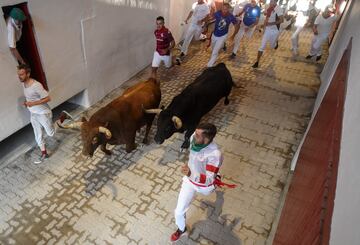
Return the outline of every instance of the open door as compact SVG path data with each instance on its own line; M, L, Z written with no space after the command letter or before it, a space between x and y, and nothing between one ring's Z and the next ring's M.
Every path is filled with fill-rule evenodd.
M44 73L40 57L37 46L35 37L34 26L29 12L28 7L26 2L14 5L1 7L4 14L4 18L7 19L12 8L16 7L21 9L25 14L27 18L23 23L22 35L20 40L17 43L17 48L19 52L27 64L29 64L32 70L31 77L35 79L41 83L46 90L48 90L45 73Z

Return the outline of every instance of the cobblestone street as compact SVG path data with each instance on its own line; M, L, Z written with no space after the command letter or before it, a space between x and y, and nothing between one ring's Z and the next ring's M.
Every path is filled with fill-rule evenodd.
M168 244L171 233L175 231L174 213L182 177L180 170L182 164L187 161L188 151L179 152L184 135L176 134L161 145L157 145L153 139L156 129L154 124L150 134L150 145L141 145L145 127L137 136L138 149L129 154L125 153L125 145L112 147L113 155L107 157L98 149L92 158L83 157L80 132L73 130L59 130L54 138L47 139L52 156L39 166L32 163L39 153L36 147L0 168L0 244L128 244L132 245L139 244L159 245ZM290 162L308 123L320 82L318 75L321 65L305 60L311 37L310 31L306 30L300 36L300 57L293 60L290 48L291 32L285 31L280 38L278 51L266 49L259 69L255 70L250 67L255 61L261 35L257 32L249 42L244 39L235 60L228 60L232 47L228 40L228 51L219 55L219 61L225 62L239 88L233 88L228 107L222 101L202 119L214 123L220 131L215 139L224 154L224 160L221 173L225 182L237 184L236 189L219 189L208 197L197 196L187 214L188 236L184 236L175 244L263 245L268 238L277 212L289 172ZM210 50L206 50L207 42L190 46L190 53L181 65L168 70L159 69L162 94L162 105L168 105L172 98L199 75L206 65L210 56ZM76 117L84 116L88 118L98 109L122 93L124 89L148 77L150 70L146 69L112 92L101 101Z

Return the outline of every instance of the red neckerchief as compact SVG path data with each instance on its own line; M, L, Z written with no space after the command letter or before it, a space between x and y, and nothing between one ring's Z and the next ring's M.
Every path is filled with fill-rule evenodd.
M266 15L269 19L271 15L271 14L274 10L276 6L276 5L272 7L269 7L266 12Z

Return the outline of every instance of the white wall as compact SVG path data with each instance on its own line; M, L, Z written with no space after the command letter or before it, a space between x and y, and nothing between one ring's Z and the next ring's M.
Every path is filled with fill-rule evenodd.
M327 82L331 79L337 64L341 58L342 51L347 47L350 37L353 37L352 49L344 113L338 176L334 210L331 229L330 244L336 245L340 244L355 245L359 244L360 236L358 226L360 222L360 213L359 209L360 205L360 153L359 148L360 144L360 85L359 81L360 75L360 2L356 0L352 0L352 5L349 9L349 13L343 24L339 33L337 34L335 42L331 50L331 55L321 76L323 82Z
M174 37L177 42L183 39L184 37L184 32L186 31L187 27L186 25L181 27L180 23L185 20L188 15L188 14L191 9L192 5L195 1L196 0L185 0L181 1L177 0L169 0L170 2L170 9L168 19L169 28L171 28L172 33Z
M352 0L351 4L347 8L344 16L329 51L329 56L326 64L321 74L321 79L322 83L316 101L313 116L315 114L321 102L334 74L338 64L346 48L351 37L353 37L352 48L344 113L339 165L334 209L331 228L330 244L336 245L340 244L353 245L359 244L360 239L360 235L358 226L360 222L360 213L359 209L360 205L360 147L360 81L360 30L359 26L360 20L360 2L356 0ZM297 161L298 153L294 159L293 163Z
M82 93L72 100L85 106L89 106L98 101L109 92L120 85L132 76L151 63L155 42L153 34L155 26L155 19L159 14L164 16L177 41L182 35L182 28L179 24L186 16L193 1L188 0L62 0L29 0L28 5L35 27L37 43L47 80L52 100L50 104L52 108L64 102L77 94ZM21 84L18 80L16 73L16 63L9 51L6 41L6 21L0 18L0 103L0 141L29 123L29 112L19 104L24 100ZM0 7L24 2L24 0L1 0Z

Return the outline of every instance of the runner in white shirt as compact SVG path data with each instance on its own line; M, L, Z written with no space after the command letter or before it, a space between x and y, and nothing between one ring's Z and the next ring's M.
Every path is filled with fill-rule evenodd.
M175 222L178 228L171 236L171 242L177 241L186 231L185 215L190 205L192 200L196 193L207 195L211 194L215 189L216 177L222 162L222 158L221 153L217 145L213 141L217 131L215 125L209 123L205 123L199 125L190 139L191 142L191 146L188 164L182 167L182 172L184 175L181 188L178 199L177 205L175 211Z
M252 68L258 68L260 60L261 57L263 53L267 43L270 43L271 48L276 49L277 49L277 41L279 34L280 25L283 21L283 11L280 6L277 5L277 0L270 0L270 3L268 8L266 11L266 18L264 22L264 27L265 29L260 48L259 48L258 52L257 61L253 64Z
M308 20L308 10L310 6L308 0L298 0L296 4L296 9L297 13L296 16L296 20L294 24L295 28L296 28L291 37L291 49L294 56L298 56L299 42L299 36L304 27Z
M319 61L321 59L322 49L322 45L327 41L332 28L338 17L338 15L337 14L331 15L334 11L333 6L327 6L323 13L320 13L317 17L314 23L313 29L314 35L311 44L311 46L308 57L307 55L305 59L310 59L315 56L316 56L316 61Z
M190 45L192 39L199 40L201 39L202 29L203 26L206 22L208 18L210 13L210 9L208 5L203 1L205 0L199 0L193 4L192 9L189 13L187 18L185 21L186 25L191 17L191 22L186 33L184 41L182 45L181 52L180 56L183 56L187 54L189 45Z
M6 21L7 27L7 35L8 45L12 54L19 64L25 64L24 60L18 51L16 47L17 43L20 39L22 35L22 22L26 20L26 17L24 13L21 9L17 8L13 8L10 12L9 16Z
M52 137L55 133L55 128L52 121L52 113L48 104L47 103L50 99L48 92L43 88L42 84L35 80L30 78L30 74L31 70L29 66L25 64L18 65L18 75L19 79L23 84L24 93L26 101L22 104L27 107L30 112L31 116L30 120L34 131L35 139L38 145L41 150L41 156L34 163L38 164L44 160L49 157L45 145L42 129L44 128L48 136ZM61 123L68 118L65 111L61 113L60 120Z

